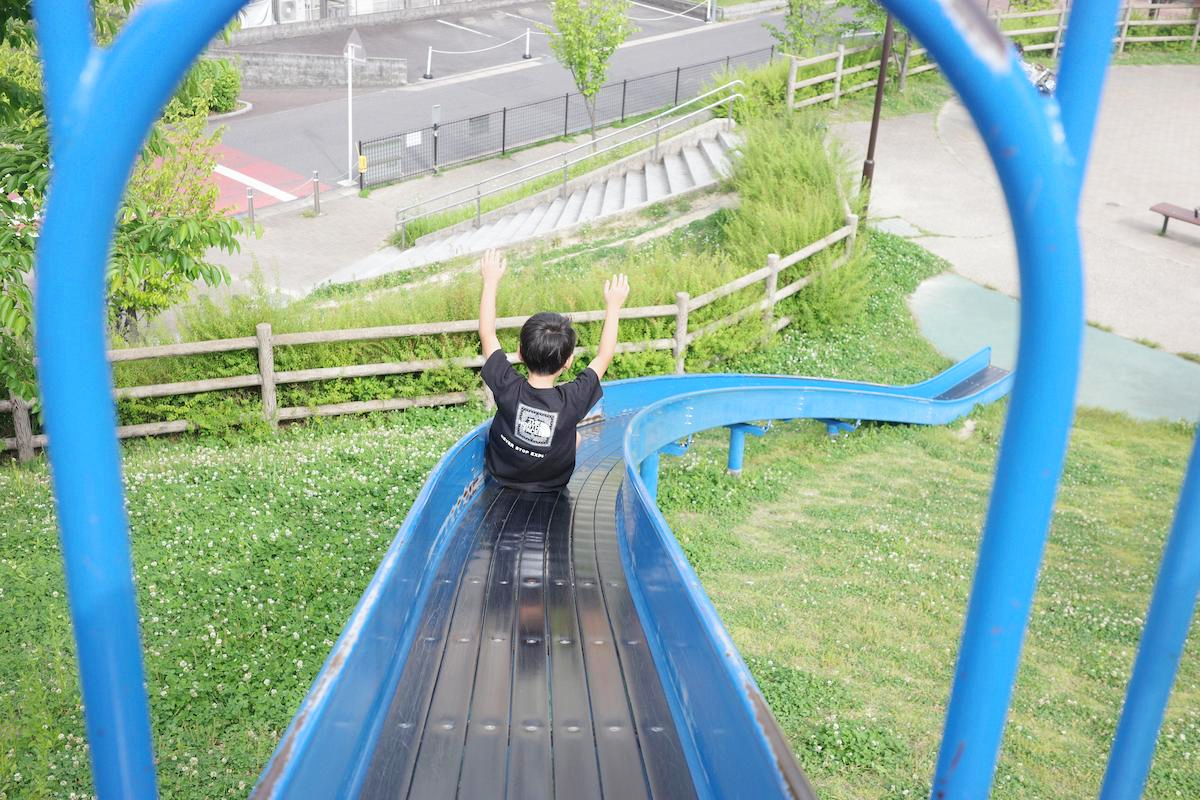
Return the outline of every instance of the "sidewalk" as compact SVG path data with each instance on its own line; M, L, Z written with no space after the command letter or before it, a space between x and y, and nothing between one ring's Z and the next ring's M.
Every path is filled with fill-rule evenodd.
M1196 325L1196 308L1200 306L1200 229L1184 224L1172 225L1166 236L1158 236L1163 219L1148 209L1157 202L1169 202L1189 208L1200 201L1200 126L1194 124L1200 103L1200 66L1114 66L1107 82L1079 214L1085 269L1086 317L1126 337L1147 339L1170 351L1200 353L1200 325ZM910 238L951 262L958 274L1015 297L1019 292L1015 244L1005 203L993 166L967 112L954 100L937 112L883 120L880 127L871 208L878 227ZM833 126L851 160L860 159L865 148L868 123L856 122Z

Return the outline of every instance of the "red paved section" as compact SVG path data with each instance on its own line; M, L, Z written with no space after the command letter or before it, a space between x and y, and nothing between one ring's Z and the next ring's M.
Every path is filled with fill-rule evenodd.
M232 215L247 212L247 188L253 188L255 209L260 209L286 201L288 196L305 197L312 194L312 176L298 173L274 163L222 144L216 147L218 169L212 174L212 179L219 189L217 207ZM321 183L322 191L330 189L330 185Z

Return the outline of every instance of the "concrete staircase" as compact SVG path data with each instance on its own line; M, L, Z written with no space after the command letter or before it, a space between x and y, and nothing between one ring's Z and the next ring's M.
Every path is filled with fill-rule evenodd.
M417 268L453 258L560 234L583 225L637 210L649 205L714 185L731 174L730 153L740 144L737 134L720 130L672 150L664 143L665 156L614 172L612 166L598 170L599 176L589 183L586 175L569 184L565 196L552 190L516 203L509 214L502 210L486 215L479 227L470 222L425 235L408 249L386 248L332 275L325 283L347 283Z

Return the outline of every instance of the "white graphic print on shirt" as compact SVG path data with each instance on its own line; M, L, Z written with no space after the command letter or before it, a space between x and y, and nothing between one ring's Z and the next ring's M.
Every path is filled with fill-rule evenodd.
M532 407L519 402L515 419L514 432L520 439L534 446L541 447L550 447L557 421L557 413Z

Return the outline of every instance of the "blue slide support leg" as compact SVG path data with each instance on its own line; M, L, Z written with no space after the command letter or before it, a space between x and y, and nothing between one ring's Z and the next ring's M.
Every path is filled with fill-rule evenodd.
M731 426L729 429L729 445L727 467L727 471L732 475L740 475L743 466L745 443L745 431L738 426Z
M730 433L727 470L730 475L737 476L741 473L744 461L745 437L748 434L761 437L769 430L769 424L761 426L750 424L740 423L733 425L727 426Z

